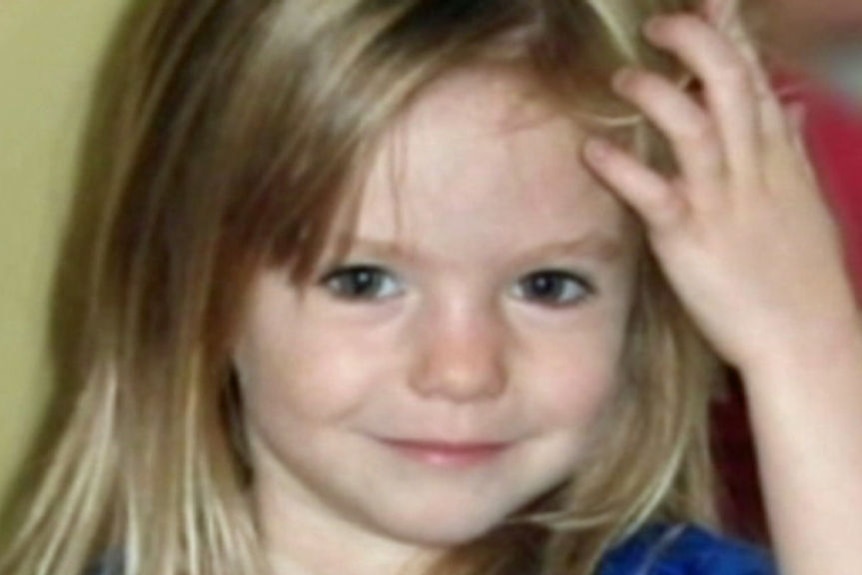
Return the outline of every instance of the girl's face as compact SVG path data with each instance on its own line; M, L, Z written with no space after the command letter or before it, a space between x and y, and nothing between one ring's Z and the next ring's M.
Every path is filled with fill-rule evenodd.
M570 476L584 454L600 418L621 384L619 365L633 282L634 253L624 210L583 168L578 158L581 137L569 121L536 102L526 103L517 79L500 73L471 71L449 77L426 92L393 129L375 161L364 194L352 247L345 258L324 263L313 286L303 292L279 269L263 271L256 280L235 353L256 474L255 495L265 528L276 538L339 533L339 540L425 547L447 546L475 538Z

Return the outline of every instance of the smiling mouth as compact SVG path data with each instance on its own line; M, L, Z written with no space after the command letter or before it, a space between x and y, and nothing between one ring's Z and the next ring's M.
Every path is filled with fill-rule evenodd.
M466 443L414 440L383 440L384 444L403 456L433 466L447 468L460 468L474 466L488 463L499 457L511 445L507 443Z

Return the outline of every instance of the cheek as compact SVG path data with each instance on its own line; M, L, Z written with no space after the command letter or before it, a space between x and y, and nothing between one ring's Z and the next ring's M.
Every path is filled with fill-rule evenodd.
M562 427L589 428L616 396L621 384L620 373L616 365L599 364L589 358L572 357L568 365L561 365L559 371L547 374L545 381L549 382L544 388L542 396L536 398L541 404L540 409L547 424L554 427Z
M623 380L621 364L624 335L621 322L597 322L584 328L543 340L543 345L528 355L523 379L534 383L531 395L534 408L549 426L586 428L599 418L607 405L614 400Z
M250 412L264 416L299 418L311 423L338 420L359 409L375 382L382 376L379 366L384 361L379 348L368 338L359 337L349 329L331 329L324 325L310 325L303 322L301 316L295 316L279 325L266 317L252 323L240 339L235 356L235 363L240 377L245 405Z

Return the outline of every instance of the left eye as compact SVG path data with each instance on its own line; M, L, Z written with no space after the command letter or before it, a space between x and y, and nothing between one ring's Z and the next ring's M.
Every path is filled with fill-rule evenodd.
M532 273L519 280L513 289L514 295L520 299L537 303L548 306L567 306L576 304L594 293L594 288L585 278L567 271L555 270L546 270Z
M383 268L371 265L353 265L339 268L326 274L320 283L326 289L336 297L347 300L381 300L400 295L403 291L403 287L400 281L391 273Z

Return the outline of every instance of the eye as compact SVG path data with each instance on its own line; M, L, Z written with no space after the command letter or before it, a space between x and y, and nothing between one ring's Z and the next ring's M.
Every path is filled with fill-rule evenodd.
M520 299L552 307L559 307L575 305L594 293L594 288L588 280L576 274L561 270L542 270L530 274L519 280L513 289L514 295Z
M401 283L393 274L382 268L370 265L357 265L338 268L326 274L319 283L335 297L350 300L382 300L400 295L403 291Z

